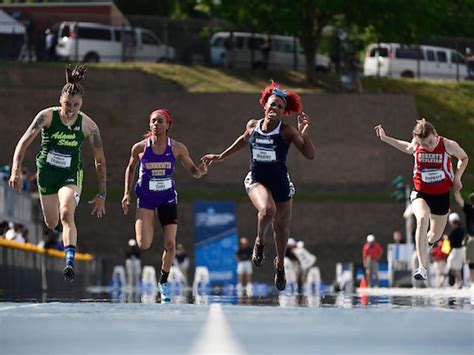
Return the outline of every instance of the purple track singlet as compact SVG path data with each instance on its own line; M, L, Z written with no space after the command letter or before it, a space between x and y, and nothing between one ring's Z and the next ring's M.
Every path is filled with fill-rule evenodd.
M151 138L147 138L145 149L140 161L140 165L139 178L137 182L135 190L139 208L144 208L153 210L161 206L177 204L177 195L175 182L172 178L175 169L176 161L172 151L171 140L168 136L167 146L163 154L158 155L153 152Z

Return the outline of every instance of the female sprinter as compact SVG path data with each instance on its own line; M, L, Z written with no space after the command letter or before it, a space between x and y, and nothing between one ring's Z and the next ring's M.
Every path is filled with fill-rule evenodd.
M252 119L247 122L244 132L229 147L219 154L208 154L202 157L201 161L209 165L215 161L220 161L249 145L250 151L250 170L245 179L244 183L248 196L258 212L257 234L253 250L252 261L256 267L262 267L264 260L264 249L267 231L272 224L277 256L274 261L275 273L274 283L279 291L284 290L286 286L286 279L284 269L284 259L286 251L292 207L292 197L295 191L293 185L290 180L286 165L286 157L292 142L307 159L314 160L315 148L309 133L310 121L309 116L302 112L302 104L299 96L295 93L281 90L278 84L272 81L271 85L263 89L259 101L264 113L264 117L260 119ZM283 122L290 113L297 113L297 129Z
M140 163L139 177L135 190L137 197L137 209L135 219L135 229L138 246L143 250L149 249L153 240L155 221L157 215L163 229L164 239L164 249L161 265L161 276L158 284L162 302L170 302L170 289L167 281L175 254L177 227L177 195L175 183L173 176L176 160L180 160L183 165L195 178L199 178L207 173L207 165L203 163L198 167L193 162L185 145L169 137L169 133L173 120L171 115L166 109L159 109L152 112L149 117L149 131L145 138L132 146L130 159L125 172L125 189L122 201L122 207L124 214L128 213L131 200L131 192L134 182L136 166Z
M92 214L96 214L99 219L105 214L106 182L106 164L102 141L97 124L87 115L80 111L83 103L84 89L79 83L86 73L87 68L81 64L72 69L69 65L66 69L66 83L62 88L59 102L61 107L49 107L39 112L16 146L12 166L12 173L8 184L17 190L21 189L21 165L28 147L41 131L41 144L40 151L36 158L38 189L45 222L48 228L55 228L60 220L63 227L63 242L65 247L66 263L64 274L66 280L73 281L75 275L74 266L74 258L77 242L77 231L74 216L80 197L83 175L80 151L84 139L88 140L92 146L98 182L98 194L89 202L93 204Z

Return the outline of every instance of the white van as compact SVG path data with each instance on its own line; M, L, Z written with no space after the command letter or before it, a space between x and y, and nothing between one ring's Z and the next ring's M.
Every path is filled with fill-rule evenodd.
M57 40L56 53L59 58L65 60L77 60L87 62L103 62L138 61L151 62L172 61L175 57L175 49L162 43L152 31L141 28L128 28L83 22L63 22L52 27L57 36Z
M251 68L251 66L265 68L265 63L264 56L261 49L262 44L265 40L265 35L261 34L244 32L232 32L233 42L232 50L228 49L231 36L231 32L217 32L211 37L210 44L210 59L211 65L218 66L231 66L235 68ZM267 68L270 69L282 70L293 69L295 60L294 50L295 38L290 36L270 35L270 48ZM330 61L329 57L317 53L315 61L316 70L321 71L329 71ZM297 65L297 69L301 71L305 70L306 64L302 49L297 38L297 54L296 59Z
M467 69L464 57L454 49L424 45L417 47L406 46L396 43L373 43L368 46L365 57L364 64L364 75L369 76L379 76L415 78L419 72L419 79L431 79L450 80L463 79L467 78Z

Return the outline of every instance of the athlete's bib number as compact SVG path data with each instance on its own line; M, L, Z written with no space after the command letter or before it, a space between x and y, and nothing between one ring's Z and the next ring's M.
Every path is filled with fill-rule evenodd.
M47 155L46 162L50 165L60 168L70 168L71 166L72 157L70 155L64 154L54 151L50 151Z
M276 152L271 150L267 150L255 148L253 148L252 152L253 158L255 161L264 162L272 162L276 161Z
M170 179L163 179L159 180L150 180L149 183L149 190L152 191L163 191L168 190L172 188L172 180Z
M432 170L430 171L422 171L421 174L422 181L426 183L434 183L439 182L444 180L446 176L444 171L442 170Z

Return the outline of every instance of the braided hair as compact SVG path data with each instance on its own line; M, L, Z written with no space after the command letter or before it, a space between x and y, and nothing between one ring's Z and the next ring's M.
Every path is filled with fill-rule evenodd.
M72 95L77 95L84 96L84 90L83 86L78 82L83 79L87 70L87 66L77 64L73 69L70 64L65 69L66 82L61 91L61 95L65 93Z

